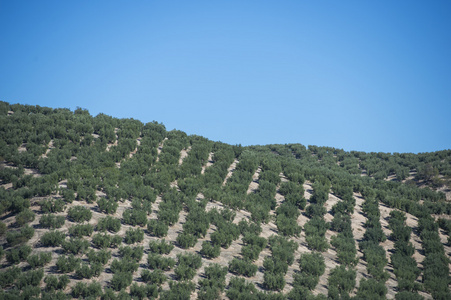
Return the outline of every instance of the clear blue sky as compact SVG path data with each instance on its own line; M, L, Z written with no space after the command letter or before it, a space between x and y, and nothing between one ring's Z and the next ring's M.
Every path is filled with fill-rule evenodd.
M451 1L210 1L0 1L0 101L73 109L80 107L88 109L93 116L102 113L121 118L135 118L145 123L154 120L164 123L168 129L176 129L233 144L301 143L305 145L331 146L348 150L395 152L427 152L451 148Z

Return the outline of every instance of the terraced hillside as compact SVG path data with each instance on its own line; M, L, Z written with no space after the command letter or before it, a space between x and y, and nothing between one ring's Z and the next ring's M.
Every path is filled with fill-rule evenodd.
M97 298L108 299L149 298L172 299L349 299L450 299L451 211L450 197L451 151L416 154L399 154L348 152L339 149L296 144L244 147L215 142L199 136L189 136L180 130L167 131L164 125L154 122L144 124L134 119L118 119L101 114L94 117L84 110L53 109L0 102L0 189L1 299L31 299Z

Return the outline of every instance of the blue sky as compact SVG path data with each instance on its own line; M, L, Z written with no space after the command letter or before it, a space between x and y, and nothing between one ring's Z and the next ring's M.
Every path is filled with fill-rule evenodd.
M0 101L55 107L87 108L93 116L102 113L121 118L135 118L145 123L154 120L164 123L167 129L176 129L233 144L251 145L255 144L298 143L371 152L427 152L451 148L451 1L149 1L0 1Z

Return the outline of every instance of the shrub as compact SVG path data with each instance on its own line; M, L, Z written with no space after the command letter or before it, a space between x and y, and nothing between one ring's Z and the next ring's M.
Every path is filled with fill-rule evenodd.
M99 263L103 265L104 265L108 262L111 257L111 251L107 251L103 249L98 251L95 251L91 249L87 254L88 259L91 264L94 263Z
M120 247L119 250L119 255L125 259L129 260L133 260L137 262L139 262L144 252L142 246L133 247L133 248L127 246L125 247Z
M343 266L339 266L331 270L328 280L329 292L329 297L336 298L336 296L347 297L347 293L353 290L356 283L355 278L356 278L356 274L355 270L351 269L347 269Z
M135 281L130 287L130 294L133 298L134 299L153 299L158 297L158 288L155 284L149 285L150 284L138 285Z
M257 299L256 294L257 296L258 292L254 284L246 281L244 278L235 277L231 277L229 284L229 287L226 293L226 296L230 299Z
M141 273L141 278L143 282L150 283L148 282L156 284L159 286L161 286L166 280L167 282L167 278L163 271L159 269L157 269L151 272L151 271L144 269Z
M164 271L173 268L176 262L174 259L161 256L162 255L150 253L148 256L148 267L151 269L159 269Z
M62 192L63 197L66 202L68 203L72 203L75 198L75 194L74 190L70 189L63 189Z
M56 247L60 245L64 241L65 237L65 233L58 231L49 231L51 232L47 232L42 235L40 240L41 244L45 247Z
M176 240L178 244L181 248L187 249L194 246L195 245L197 241L197 237L192 234L186 233L187 232L182 232L177 236Z
M200 280L200 285L203 286L207 285L211 286L212 285L216 286L222 291L224 290L225 286L225 277L228 271L227 267L223 267L218 264L210 264L209 266L205 267L204 271L206 279L201 281ZM210 281L210 283L206 284L206 281Z
M89 284L82 282L77 282L75 286L72 287L71 295L75 298L96 298L102 295L102 289L100 283L94 282L92 282Z
M132 273L123 272L119 272L114 274L110 283L111 287L116 291L120 291L120 290L124 289L129 286L132 282L133 276L132 278Z
M130 229L126 231L125 236L125 240L124 238L125 243L129 244L133 244L142 241L144 237L144 233L142 229L138 228L135 229L131 228Z
M283 289L285 285L284 274L280 273L276 273L266 272L264 274L264 280L263 284L266 289L274 291L279 291Z
M196 254L186 253L188 254L179 254L177 255L178 261L177 266L174 270L176 275L179 280L191 280L194 276L196 274L196 270L200 268L202 264L201 256L200 256Z
M88 249L90 245L88 241L83 239L77 238L71 238L68 240L66 240L61 243L61 245L65 253L69 253L76 254L83 253Z
M245 260L236 258L233 258L229 263L229 264L228 268L229 272L239 275L242 275L247 277L251 277L255 275L257 271L258 267L250 262L250 261Z
M122 273L120 272L127 273L131 273L135 272L138 268L139 264L134 260L130 259L125 259L125 258L120 260L114 259L111 264L110 268L113 273Z
M26 209L22 211L15 216L17 226L21 227L27 223L32 222L35 218L35 213L29 209Z
M60 228L64 225L65 221L65 217L63 216L56 216L52 214L48 214L46 215L42 215L39 221L40 226L44 228L48 228L53 229Z
M24 245L17 248L14 248L6 252L6 257L7 261L11 264L17 264L22 261L26 260L28 256L31 252L32 251L31 247L27 245Z
M218 257L220 255L221 249L220 245L213 245L208 241L204 241L202 244L202 249L201 247L200 253L207 258L211 259L214 258Z
M190 282L181 282L171 281L169 282L170 290L168 291L163 291L160 295L160 299L163 300L177 299L180 300L189 300L192 292L196 289L194 283Z
M72 236L76 237L91 236L93 232L94 229L92 225L88 224L76 224L78 225L71 226L69 229L69 234Z
M150 252L160 254L169 254L172 250L174 247L175 246L171 243L170 242L166 243L165 239L160 240L162 241L150 241L149 244L149 248Z
M102 269L102 264L98 263L94 263L89 266L88 264L82 263L76 270L75 275L81 279L85 278L88 279L99 276L103 268Z
M51 261L51 253L47 252L46 253L42 252L41 253L33 255L28 256L27 261L29 264L33 269L35 268L42 267Z
M98 248L101 249L102 249L110 247L111 243L111 240L112 236L107 234L102 234L98 233L94 235L93 234L92 241L93 245Z
M58 277L53 275L49 275L43 280L46 284L45 291L50 292L58 290L64 290L69 282L70 281L68 276L67 275L63 275Z
M114 214L116 211L118 207L118 205L116 201L113 200L115 199L108 199L104 197L101 197L97 202L98 207L101 212L104 212L108 214Z
M246 236L248 234L252 234L258 236L262 231L260 224L252 222L248 222L244 219L243 219L238 223L238 227L240 232L243 236Z
M56 266L59 271L63 273L68 273L72 272L80 266L81 260L80 258L76 258L72 253L71 255L65 256L59 256L56 263Z
M359 287L357 291L356 297L360 299L386 299L387 288L384 283L371 278L367 280L363 278L361 279Z
M38 269L36 270L31 270L21 274L17 280L16 284L15 284L18 289L22 289L23 287L31 285L32 286L36 286L40 285L40 283L44 275L44 273L43 269Z
M123 214L122 218L125 224L128 224L134 226L138 225L141 226L145 226L147 223L147 215L145 211L138 209L128 209L123 212Z
M5 223L1 222L0 223L0 236L2 236L6 233L7 229L7 227Z
M163 222L159 222L158 220L152 219L148 221L147 228L150 234L157 237L162 237L166 236L169 228L167 224Z
M59 198L54 200L48 199L44 200L40 203L41 209L43 212L44 213L53 213L60 212L64 211L65 207L65 202L61 199Z
M0 285L3 289L8 286L12 284L19 276L21 273L21 269L15 266L13 266L9 268L3 270L3 272L0 272Z
M24 243L33 237L35 230L31 227L27 225L25 225L18 231L11 231L7 232L6 237L7 242L12 246L18 245Z
M121 226L121 220L110 216L108 216L104 218L99 220L98 224L96 229L99 231L109 231L115 233L116 233L120 230Z
M70 220L78 223L88 221L92 218L92 213L90 209L82 206L73 206L68 210L68 214L67 215Z
M314 252L312 253L303 253L301 256L299 263L300 270L303 274L304 273L310 274L318 277L322 275L324 273L325 269L325 262L324 257L320 253Z

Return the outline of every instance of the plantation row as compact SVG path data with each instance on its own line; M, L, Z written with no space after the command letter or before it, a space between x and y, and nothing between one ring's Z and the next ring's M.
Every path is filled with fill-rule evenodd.
M440 299L449 297L449 259L439 235L439 226L449 237L450 227L445 218L435 221L430 213L450 213L450 205L444 201L443 194L396 182L389 182L355 174L352 166L353 156L368 172L370 160L376 164L387 159L381 154L372 159L360 153L349 153L311 146L308 150L297 145L277 145L250 147L231 146L174 130L167 132L162 124L152 122L144 125L137 120L115 119L101 114L95 117L80 108L74 111L8 104L2 103L0 153L3 162L0 171L0 225L2 268L1 281L3 298L29 298L35 296L46 298L156 298L167 299L197 297L202 299L229 298L282 299L347 298L374 299L394 296L398 299L420 298L419 294ZM425 255L422 271L412 259L410 237L401 210L419 217L418 227ZM356 246L352 228L356 203L353 193L361 193L365 200L361 208L366 218L363 238ZM387 237L382 230L379 200L393 208L389 221L394 252L388 254L382 245ZM418 158L421 163L431 164L445 176L446 151ZM405 155L394 163L419 171L419 162ZM395 291L387 293L388 263L394 267L392 277L396 279ZM356 265L366 264L365 278L357 282ZM304 197L306 179L314 190L307 203ZM326 209L332 191L339 198L330 210ZM328 286L326 294L317 294L321 282ZM213 203L221 209L207 209ZM435 179L417 178L427 182Z

